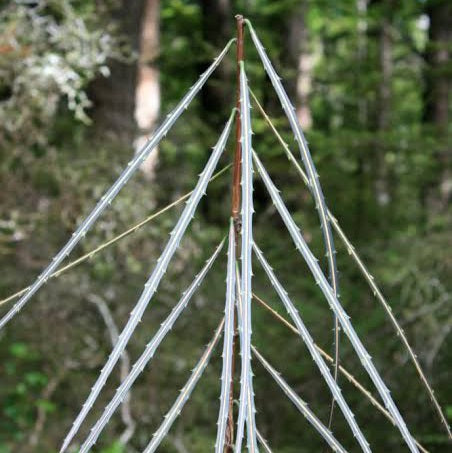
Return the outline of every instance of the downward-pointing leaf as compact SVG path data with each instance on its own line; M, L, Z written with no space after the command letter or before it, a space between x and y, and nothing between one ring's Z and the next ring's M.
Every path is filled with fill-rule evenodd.
M165 247L152 273L144 286L144 290L141 295L131 314L129 319L108 359L82 408L64 442L60 452L65 451L92 407L112 370L126 346L152 297L156 291L161 280L166 271L170 261L176 250L193 216L197 206L205 191L212 174L223 151L230 132L231 126L235 111L233 111L200 177L196 186L175 226Z

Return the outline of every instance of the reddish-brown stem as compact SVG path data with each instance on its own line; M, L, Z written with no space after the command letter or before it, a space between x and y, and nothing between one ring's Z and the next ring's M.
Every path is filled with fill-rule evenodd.
M240 61L243 61L244 57L243 32L244 28L244 19L242 15L236 15L237 33L236 51L237 69L236 108L237 106L236 125L235 148L233 169L232 192L232 202L231 213L234 223L236 247L236 253L238 250L238 239L240 232L240 210L241 190L240 186L241 174L241 140L240 89ZM234 326L235 332L233 340L232 365L230 380L229 412L224 449L224 453L233 453L234 435L234 380L236 356L237 328L237 318L236 316Z

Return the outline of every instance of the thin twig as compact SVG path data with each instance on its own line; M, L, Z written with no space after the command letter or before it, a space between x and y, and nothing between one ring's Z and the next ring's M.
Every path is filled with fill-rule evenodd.
M37 406L37 415L35 423L30 436L28 443L33 452L35 450L39 441L40 436L44 428L47 418L48 413L47 408L41 404ZM53 394L54 394L65 375L68 368L68 364L63 364L63 369L49 380L47 384L44 388L40 397L40 400L45 401L49 401Z

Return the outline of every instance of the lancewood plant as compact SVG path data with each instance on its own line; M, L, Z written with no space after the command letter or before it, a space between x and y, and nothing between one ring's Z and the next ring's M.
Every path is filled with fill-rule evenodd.
M156 451L189 398L208 364L216 345L223 333L221 382L215 453L242 452L245 434L247 450L271 452L271 448L257 428L252 364L251 359L253 354L291 401L334 451L346 451L330 430L334 403L331 407L328 423L324 424L269 363L252 345L252 299L256 300L281 322L301 337L346 420L362 451L370 453L371 449L336 381L338 370L388 419L396 426L411 452L426 451L412 436L402 416L339 300L335 252L331 226L335 229L388 314L407 349L444 425L450 434L446 419L405 335L374 280L326 205L316 170L304 136L286 92L251 24L246 21L256 48L286 114L299 148L305 171L281 137L252 93L254 100L280 142L289 159L313 196L319 216L328 261L329 279L325 276L259 157L252 149L250 93L243 58L243 29L237 41L239 80L239 110L233 110L193 190L118 236L58 270L59 265L69 254L187 107L225 55L234 40L230 41L213 63L165 120L139 154L132 159L127 167L35 282L28 287L0 301L0 306L12 300L19 299L0 321L0 328L13 318L47 280L58 276L138 230L161 214L186 200L186 204L131 313L92 389L63 442L60 453L67 451L92 408L158 288L208 186L209 182L223 174L231 165L213 174L225 147L234 121L239 132L234 172L238 171L239 178L234 178L233 205L229 228L224 313L213 337L170 410L144 450L148 453ZM332 358L316 344L295 305L253 239L253 163L257 168L260 176L292 239L335 316L335 352ZM122 380L115 394L97 420L79 450L83 453L89 452L101 433L138 378L152 359L160 345L188 304L222 250L222 241L152 338L130 371ZM384 403L386 408L339 363L339 323ZM255 254L292 320L293 326L253 292L253 247ZM234 366L237 350L235 342L240 341L240 388L238 396L237 426L235 439L233 435L234 421L233 398ZM334 364L334 372L330 371L328 364ZM236 323L239 335L235 338Z
M375 296L382 306L392 324L397 335L401 340L408 353L411 360L432 402L434 408L450 439L452 439L452 434L446 418L422 368L414 351L410 344L404 331L397 319L388 301L379 287L376 280L366 266L349 239L341 227L338 221L327 207L327 214L331 224L361 273ZM311 190L308 178L291 150L280 134L256 97L251 89L250 92L257 107L261 114L280 143L287 157L308 189Z
M339 369L342 374L370 403L395 426L395 422L391 415L379 402L368 389L367 389L346 369L340 364ZM265 308L268 313L272 315L272 317L294 333L294 334L299 335L298 329L281 315L258 295L253 294L253 299L258 302L258 304ZM326 352L315 343L316 348L322 356L325 359L330 363L334 363L334 359ZM416 443L420 451L424 453L428 453L428 452L416 439Z

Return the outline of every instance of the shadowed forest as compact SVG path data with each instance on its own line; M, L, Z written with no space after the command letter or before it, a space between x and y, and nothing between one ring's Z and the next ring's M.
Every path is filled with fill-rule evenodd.
M328 206L390 303L450 424L452 416L451 367L452 183L451 106L452 2L445 0L2 0L0 12L0 318L15 304L10 296L31 284L151 135L236 33L234 16L239 12L251 21L290 96L309 145ZM185 204L179 199L192 190L236 102L236 57L234 44L194 101L62 266L110 241L108 245L50 280L0 333L0 453L57 453L131 312ZM176 398L225 312L226 254L224 249L191 301L101 435L93 451L101 453L142 452ZM447 451L451 443L405 347L347 249L335 234L341 301L417 441L430 453ZM230 167L212 181L152 301L99 398L68 451L75 453L146 345L227 232L231 210L232 171ZM325 273L328 269L316 205L261 109L299 160L300 153L277 96L245 26L244 62L251 91L253 146L279 190L289 210ZM307 267L297 251L256 170L254 174L254 237L287 290L319 347L334 357L334 316ZM332 397L302 340L254 299L252 305L252 341L326 426ZM298 411L258 361L253 359L256 425L276 453L328 452L326 443ZM221 349L218 345L202 378L158 450L167 453L209 452L214 450L220 394ZM340 372L338 382L374 452L408 452L397 428ZM346 336L341 332L340 364L382 403ZM253 263L253 292L280 314L290 318L256 258ZM342 412L336 406L331 430L348 452L360 451ZM216 171L232 163L235 145L232 133ZM234 397L239 399L240 356L237 352ZM145 219L149 220L117 241L117 236ZM153 217L158 211L176 200L176 205Z

